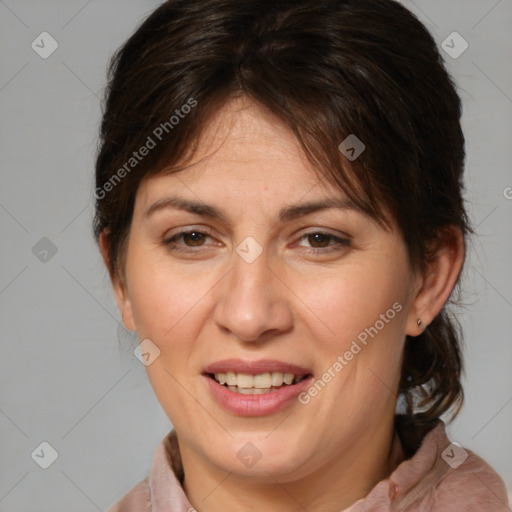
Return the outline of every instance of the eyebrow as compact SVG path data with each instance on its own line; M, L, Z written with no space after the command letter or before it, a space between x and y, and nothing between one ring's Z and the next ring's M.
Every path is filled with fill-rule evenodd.
M147 218L159 211L166 209L176 209L217 220L229 224L227 215L219 209L211 205L204 203L178 197L168 197L159 200L152 204L146 211L144 215ZM320 211L328 209L336 209L362 211L358 206L348 199L333 199L328 198L320 200L307 202L287 206L280 210L278 218L280 222L289 222L298 218Z

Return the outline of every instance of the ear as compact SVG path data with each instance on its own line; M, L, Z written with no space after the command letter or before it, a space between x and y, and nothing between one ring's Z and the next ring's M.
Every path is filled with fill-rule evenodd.
M105 228L99 235L99 245L103 260L109 273L113 288L114 296L122 317L123 325L129 330L136 331L133 316L133 312L127 288L122 278L115 274L113 265L110 259L110 255L111 233L109 228Z
M450 226L441 233L436 243L434 254L425 271L418 279L418 285L407 322L406 333L411 336L418 336L432 321L441 310L448 299L458 279L465 257L465 250L464 239L461 231L458 227ZM421 320L421 325L418 325L418 320Z

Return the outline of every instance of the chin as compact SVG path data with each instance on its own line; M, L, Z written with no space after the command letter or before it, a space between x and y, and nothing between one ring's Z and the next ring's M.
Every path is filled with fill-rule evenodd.
M276 433L270 435L266 432L258 435L244 435L236 436L236 441L230 440L231 446L222 446L220 450L213 455L212 463L221 470L230 473L237 478L254 480L287 482L297 480L310 472L309 463L306 471L306 462L311 461L314 451L309 444L307 452L300 449L301 442L292 440L288 434L285 439Z

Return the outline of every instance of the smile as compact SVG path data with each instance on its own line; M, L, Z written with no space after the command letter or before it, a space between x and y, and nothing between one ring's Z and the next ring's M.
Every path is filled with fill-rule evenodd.
M253 375L243 373L227 372L223 373L208 374L209 376L229 390L234 392L246 395L252 395L270 393L278 390L285 386L289 386L301 382L307 375L296 375L292 373L275 372L269 373L269 372Z

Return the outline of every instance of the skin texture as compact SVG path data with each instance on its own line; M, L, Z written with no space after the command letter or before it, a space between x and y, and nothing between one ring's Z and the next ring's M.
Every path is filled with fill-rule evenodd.
M326 209L289 221L279 222L278 210L294 204L329 198L345 199L344 193L319 180L291 131L277 118L243 97L227 103L205 128L191 165L174 175L159 174L143 181L139 188L125 256L124 280L114 279L114 291L126 328L136 330L140 341L149 338L160 350L160 356L146 368L152 387L177 432L185 471L185 491L197 511L276 510L340 511L366 495L377 482L388 475L400 460L400 446L392 431L405 335L419 335L418 317L426 326L443 306L453 288L463 260L463 241L454 229L441 242L438 254L423 276L411 272L406 247L395 223L389 231L354 209ZM277 413L252 418L227 412L211 395L202 374L206 365L229 357L248 360L275 359L307 367L317 379L348 349L358 334L371 326L397 302L403 307L307 405L296 401ZM145 215L153 204L172 195L214 206L225 213L222 221L168 207ZM261 255L250 265L236 253L236 247L249 235L264 249ZM245 467L236 454L247 442L252 442L263 456L253 467ZM188 228L210 233L201 238L181 237L169 245L164 242ZM304 236L313 233L323 233L351 241L339 245L335 239ZM100 243L107 265L108 232L103 232Z

